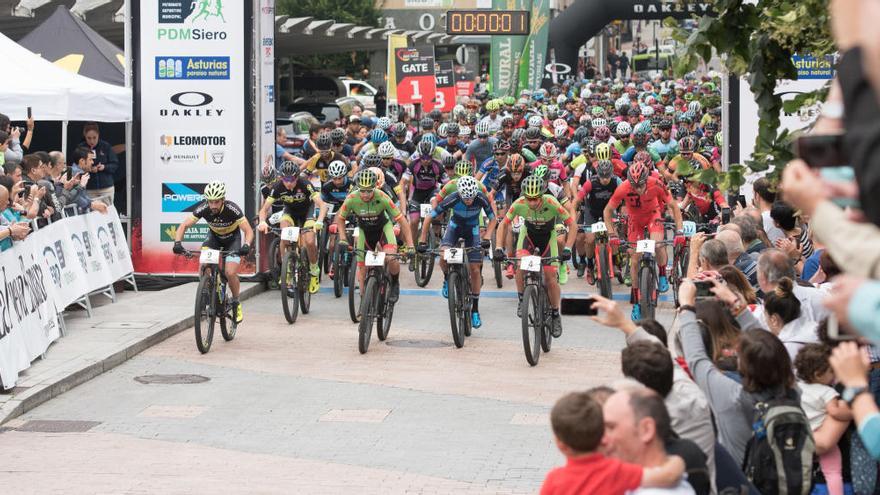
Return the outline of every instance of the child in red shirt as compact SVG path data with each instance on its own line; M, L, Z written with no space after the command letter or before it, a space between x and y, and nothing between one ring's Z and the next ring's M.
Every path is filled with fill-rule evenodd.
M541 489L541 495L558 494L588 494L621 495L641 487L674 487L684 473L685 465L680 457L670 455L667 462L659 467L646 469L638 465L624 463L616 459L608 458L597 451L604 434L604 423L601 406L585 392L575 392L562 397L551 410L551 423L557 446L567 459L566 466L549 471Z

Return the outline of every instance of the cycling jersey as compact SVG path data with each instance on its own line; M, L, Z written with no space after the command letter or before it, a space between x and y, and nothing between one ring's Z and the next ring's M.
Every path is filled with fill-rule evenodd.
M335 205L337 211L348 195L353 183L349 177L344 177L342 185L337 186L332 180L325 182L321 187L321 199L326 203Z
M338 213L341 218L347 219L349 215L355 215L359 227L365 230L373 230L380 229L387 223L389 218L393 220L398 220L401 215L400 210L395 206L391 197L379 190L374 190L374 196L368 201L364 201L361 197L359 191L354 191L348 195Z
M491 221L495 218L490 202L486 194L479 192L471 205L466 205L460 196L458 191L455 191L438 204L436 208L432 210L431 217L436 218L446 212L451 210L452 214L448 224L451 226L455 224L462 225L471 225L478 224L481 211L485 213L487 221Z
M566 166L556 159L547 166L549 170L549 181L554 183L559 184L568 179L568 175L566 170ZM534 171L539 166L543 164L540 160L530 163L531 170Z
M463 153L467 150L467 145L460 140L459 140L454 144L449 143L445 138L437 143L437 147L446 150L449 154L454 154L459 151Z
M493 184L500 173L501 168L498 164L497 160L493 157L491 157L483 162L479 167L479 172L483 174L481 181L484 184Z
M333 161L339 160L349 166L348 158L339 153L331 151L328 158L324 159L320 153L314 154L303 166L303 170L316 174L322 183L327 180L327 176L329 164Z
M659 213L661 208L665 206L671 200L671 196L660 180L653 176L648 177L646 191L642 194L638 194L634 189L631 182L627 181L617 187L608 204L612 209L616 209L622 201L625 201L627 212L631 218L638 217L650 217Z
M445 172L440 161L434 159L427 161L419 159L414 161L410 164L409 173L413 179L412 183L415 191L424 191L426 190L433 191L437 185L445 177Z
M573 219L568 212L559 202L556 198L548 194L542 195L542 205L536 209L530 208L526 197L521 197L514 201L507 213L503 221L508 225L518 216L522 217L526 225L526 229L530 235L533 233L541 235L551 233L557 223L561 222L569 225L573 223Z
M492 186L492 191L502 192L503 196L509 200L513 200L517 198L521 195L521 186L527 175L526 173L521 173L519 179L515 179L509 170L503 170L499 175L496 181Z
M632 162L635 156L638 151L646 151L650 154L653 161L655 163L659 162L662 159L657 151L650 147L644 150L637 150L633 145L622 155L621 159L628 164Z
M618 183L615 177L606 185L603 185L598 178L594 178L585 182L578 193L578 198L581 202L589 195L586 205L590 219L602 219L604 209L618 187Z
M416 150L416 146L410 141L406 140L402 142L398 142L395 140L391 140L392 144L394 145L398 152L398 158L405 160L408 160L414 154Z
M290 190L281 181L275 185L266 201L271 204L277 201L285 205L285 214L294 219L301 220L309 216L312 212L313 198L318 194L310 183L300 178Z
M211 232L219 238L224 240L229 239L238 231L239 227L245 220L243 212L239 206L229 200L225 200L219 211L215 214L209 207L207 201L203 201L192 213L192 217L197 221L201 219L205 220L209 227Z
M678 152L678 142L674 139L670 139L669 141L664 143L662 140L655 141L649 145L649 150L653 150L662 158L676 155Z
M673 173L677 172L679 165L686 167L690 167L690 160L679 154L672 158L667 165L669 173ZM711 163L703 156L697 153L692 153L691 158L699 162L702 169L707 169L712 168Z

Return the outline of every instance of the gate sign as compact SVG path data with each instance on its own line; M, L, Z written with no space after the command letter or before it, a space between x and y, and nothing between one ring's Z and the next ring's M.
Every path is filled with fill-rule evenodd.
M456 92L455 86L453 62L449 60L447 61L440 61L435 64L435 76L436 86L435 97L431 103L424 106L424 111L438 110L445 112L451 112L455 104Z
M408 47L395 49L395 65L397 84L397 93L398 104L415 104L430 105L436 93L434 51L432 46L425 47Z

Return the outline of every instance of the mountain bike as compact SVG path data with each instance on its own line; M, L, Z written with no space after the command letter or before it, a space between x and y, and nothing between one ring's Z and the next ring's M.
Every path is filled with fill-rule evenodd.
M439 241L442 237L442 232L444 229L445 222L435 219L432 226L429 230L426 242L427 242L430 252L422 254L417 253L411 262L414 270L416 284L420 287L425 287L430 281L434 269L435 261L434 256L430 251L439 247ZM422 227L421 222L432 221L430 215L432 208L430 204L420 204L420 223L417 232L421 232ZM435 230L439 224L441 232L441 237L437 237Z
M329 228L323 228L317 240L318 256L318 264L322 274L326 274L330 271L333 253L330 249L330 237L335 234L330 234ZM335 205L328 202L326 215L323 221L326 227L333 224L335 217Z
M634 248L639 255L637 278L637 283L639 303L643 319L654 319L659 295L657 287L658 282L657 265L655 257L655 249L659 247L664 248L673 243L666 241L657 241L645 238L634 243L621 242L621 247Z
M268 265L269 275L267 288L273 290L278 288L280 278L282 259L280 248L280 237L278 233L270 231L269 235L272 239L269 244L268 255ZM268 219L269 226L274 226L278 224L283 213L283 209L273 213ZM259 222L258 218L255 223Z
M199 254L200 268L199 281L196 294L194 317L194 328L197 347L202 354L208 353L212 344L214 327L219 317L220 330L224 340L229 341L234 339L237 327L233 313L233 305L225 271L226 255L237 255L238 251L225 251L209 249L202 249L193 251L188 251L183 255L189 259Z
M389 334L395 303L388 299L389 292L392 284L391 276L387 271L385 264L386 259L391 258L405 259L406 255L391 254L355 249L355 254L364 254L364 267L367 271L364 282L364 289L361 299L360 318L358 330L358 349L361 354L366 353L371 340L373 324L376 323L377 335L380 341L384 341Z
M613 294L612 287L612 278L615 268L615 258L609 245L607 228L604 222L596 222L590 226L591 231L594 235L594 252L595 268L597 271L595 279L601 295L606 298L612 298Z
M280 239L288 242L287 252L282 255L282 265L279 286L281 294L282 307L285 318L290 325L296 321L300 309L303 314L309 313L311 294L309 290L309 283L311 275L307 247L299 245L299 238L302 234L314 230L310 228L286 227L278 229L270 229L280 233Z
M552 317L551 308L544 280L543 267L557 261L561 261L559 257L541 257L536 250L535 255L509 259L513 262L518 262L520 269L524 271L525 283L522 302L521 323L524 352L528 363L532 366L537 366L542 349L545 353L550 351L553 337L551 333Z
M465 338L470 336L472 331L472 324L471 315L472 311L471 288L469 265L467 254L472 251L485 251L480 247L463 247L463 241L460 241L456 247L449 247L445 251L437 250L433 254L442 255L447 264L448 307L452 334L454 343L457 348L463 347Z
M334 247L329 260L331 266L330 271L333 275L333 290L335 298L340 298L343 292L343 288L349 286L348 280L352 265L351 247L346 244L339 244L339 232L331 233L329 240L333 240ZM346 224L346 231L350 237L355 228L352 224Z
M708 224L704 223L697 223L685 220L682 224L683 233L686 239L686 243L682 246L673 246L673 252L672 271L670 277L675 307L679 307L679 289L682 281L686 276L689 264L690 244L690 238L701 229L706 229L712 227ZM675 230L675 223L666 223L666 227L670 226Z

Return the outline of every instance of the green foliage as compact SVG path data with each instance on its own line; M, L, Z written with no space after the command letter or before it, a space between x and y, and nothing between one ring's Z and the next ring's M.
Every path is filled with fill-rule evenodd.
M327 20L331 19L339 23L352 23L365 26L377 26L379 14L372 0L278 0L275 11L280 15L288 15L292 17L313 17L317 20ZM367 66L368 56L365 52L354 51L347 54L313 55L297 56L292 58L298 63L315 70L335 70L347 74L354 74Z
M673 28L673 37L681 43L675 70L680 75L695 69L701 61L709 62L714 51L719 55L728 71L739 76L745 75L758 107L759 131L752 159L745 164L753 171L764 171L771 165L776 166L772 178L777 177L786 163L793 157L791 149L792 136L786 131L779 132L781 112L794 113L803 106L811 105L825 96L825 91L801 95L784 104L780 95L775 94L777 80L796 78L797 72L791 60L792 56L799 53L821 57L835 50L830 32L827 0L759 0L753 4L742 0L707 0L717 17L702 16L695 31L687 32L673 19L665 20L666 26ZM744 168L731 167L730 171L718 177L719 185L726 189L738 187L743 182Z

